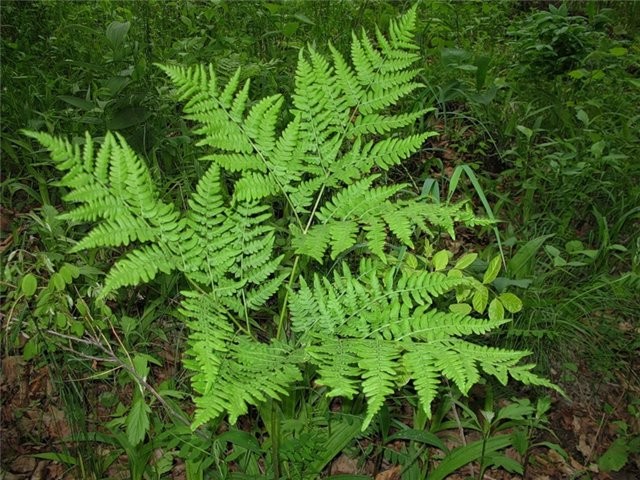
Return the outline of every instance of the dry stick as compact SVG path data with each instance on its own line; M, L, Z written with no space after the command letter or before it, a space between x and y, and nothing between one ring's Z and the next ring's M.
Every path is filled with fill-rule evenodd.
M467 446L466 438L464 434L464 429L457 411L456 405L454 400L452 404L452 408L455 419L458 426L459 432L463 446ZM470 464L470 474L472 477L475 476L475 471L472 464ZM453 401L453 396L450 394L450 395Z
M587 457L583 465L586 469L590 461L594 451L597 443L598 438L601 432L607 418L611 415L605 412L603 414L596 433L592 443L593 444ZM628 388L625 386L623 391L616 402L612 410L612 412L616 411L622 400L626 394Z

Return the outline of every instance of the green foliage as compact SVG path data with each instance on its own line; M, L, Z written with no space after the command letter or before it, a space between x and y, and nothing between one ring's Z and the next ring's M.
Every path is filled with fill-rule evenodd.
M44 133L27 132L49 150L57 168L66 172L59 184L69 190L65 199L80 205L63 216L69 221L91 222L95 227L73 248L77 251L88 248L133 246L113 267L104 282L103 297L122 287L142 284L160 273L181 272L193 286L184 292L180 312L190 329L187 365L194 373L192 384L197 394L194 427L227 413L232 423L251 406L287 395L307 362L317 369L318 383L328 386L328 395L351 397L362 390L368 402L365 429L390 394L411 378L427 415L442 375L464 392L479 380L480 369L506 383L508 374L527 384L553 386L531 372L532 366L517 364L527 353L480 346L460 338L483 334L504 324L503 314L490 314L491 321L438 308L456 290L472 289L478 281L453 268L448 274L403 266L389 267L391 236L412 249L422 234L434 235L441 230L454 237L456 225L488 224L462 205L430 204L411 195L406 185L378 186L379 174L413 155L433 132L405 135L398 130L413 124L425 111L404 114L388 113L398 100L420 87L416 78L415 9L391 24L388 38L376 31L376 45L364 34L353 37L350 63L331 45L331 60L312 48L300 53L295 77L296 86L289 118L280 113L284 100L280 94L249 103L249 81L242 82L239 71L222 87L212 67L162 66L175 85L188 120L193 121L210 168L199 180L184 212L164 199L145 164L119 134L107 134L98 148L87 134L82 147ZM311 258L321 266L329 265L328 248L332 259L343 258L342 267L327 275L320 269L303 268ZM496 265L485 274L485 284L496 278ZM355 270L347 260L360 257L359 267ZM138 425L128 436L138 440ZM272 336L266 343L257 339L262 335ZM271 325L265 321L270 315L277 321Z
M559 7L549 4L549 10L536 12L525 18L514 26L510 33L516 38L516 48L521 54L522 62L527 68L554 74L565 73L576 66L594 49L598 42L599 34L589 28L584 17L570 15L567 5L563 4Z

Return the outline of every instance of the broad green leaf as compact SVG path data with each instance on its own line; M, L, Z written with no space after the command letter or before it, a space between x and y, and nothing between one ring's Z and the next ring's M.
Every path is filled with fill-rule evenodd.
M584 249L584 247L583 243L579 240L574 240L566 242L565 247L565 248L568 253L572 253L580 251Z
M476 259L479 255L476 253L470 253L464 255L460 258L458 260L454 266L454 268L462 270L466 268L472 264Z
M73 265L69 264L64 264L59 271L60 274L63 278L66 284L70 284L75 277L76 279L79 275L79 269Z
M50 281L50 283L54 286L56 290L61 291L65 289L66 283L63 277L60 273L55 273L51 276Z
M498 298L503 305L505 309L511 313L516 313L522 310L523 305L521 299L513 293L506 292L501 294L500 294Z
M141 355L137 355L133 357L132 361L135 372L142 378L146 378L149 372L148 361L147 356Z
M439 271L444 269L447 265L449 261L449 252L446 250L441 250L434 255L432 261L435 271Z
M111 45L114 50L119 48L123 44L127 34L130 28L131 24L130 22L122 22L114 21L107 26L106 33L107 38L111 44Z
M503 454L494 454L496 455L491 455L486 458L486 464L499 468L504 469L511 473L523 474L523 467L521 463L514 459L507 456Z
M222 442L228 442L255 453L261 453L260 445L256 438L252 435L247 432L239 430L231 430L220 435L216 440Z
M149 426L149 420L148 416L151 410L142 397L138 397L134 402L130 411L126 419L126 431L129 442L134 446L139 444L144 439Z
M319 475L339 452L344 450L354 439L360 435L360 423L351 418L346 418L332 423L331 434L314 460L309 466L309 471L313 472Z
M627 462L629 453L625 438L618 438L598 460L598 467L603 471L608 472L613 471L618 472Z
M23 356L24 360L28 361L32 359L37 356L40 352L40 345L38 341L38 337L33 337L27 341L23 348Z
M533 260L538 251L545 241L554 236L553 234L537 237L529 241L520 248L507 264L507 271L510 277L512 277L517 280L523 279L533 274Z
M390 443L396 440L409 440L433 446L443 451L447 450L446 446L439 437L432 433L424 430L408 429L401 430L387 438L387 442Z
M617 57L626 55L628 51L627 48L623 47L614 47L609 50L610 54Z
M529 447L529 439L527 433L524 429L516 429L512 434L512 438L513 446L516 450L521 456L525 455L525 454Z
M481 439L457 448L450 452L434 470L429 475L429 480L443 480L448 476L463 466L479 459L483 453L487 455L505 448L511 445L511 435L498 435L490 438L485 442Z
M496 320L496 321L504 319L504 315L505 313L503 304L495 297L489 304L488 312L488 316L490 320Z
M486 308L488 302L489 292L488 288L483 285L479 285L472 299L472 304L474 309L479 313L483 313Z
M413 254L409 253L406 253L404 259L405 262L410 268L415 269L418 267L418 263L417 259Z
M576 118L582 122L583 124L588 125L590 120L588 115L584 110L580 109L581 110L578 110L576 114Z
M534 132L529 128L522 125L518 125L517 124L516 129L526 137L528 141L530 141L532 137Z
M497 255L490 261L486 271L483 277L482 284L490 284L497 276L500 271L501 267L501 256Z
M97 106L93 102L82 99L77 97L64 95L61 95L57 97L66 103L71 105L80 109L89 111L94 109Z
M150 111L141 107L126 107L114 113L112 117L107 121L107 125L110 130L120 130L144 123L151 115Z
M463 272L461 270L455 269L450 269L447 273L447 277L452 278L463 278L464 276Z
M37 280L35 275L29 273L23 277L21 284L21 291L25 297L30 297L34 295L37 289Z

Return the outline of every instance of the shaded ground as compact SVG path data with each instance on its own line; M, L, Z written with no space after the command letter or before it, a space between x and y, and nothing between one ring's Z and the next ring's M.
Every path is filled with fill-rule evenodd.
M567 460L549 449L539 449L532 455L526 479L556 479L588 478L602 480L628 480L640 478L640 458L631 456L626 466L618 472L606 473L599 471L598 460L616 439L640 435L640 387L634 372L640 371L640 364L637 357L626 373L616 372L608 376L590 373L583 365L579 365L574 377L559 380L571 401L556 396L550 415L550 423L556 438L549 435L548 440L558 443L568 454ZM3 480L36 479L68 480L80 478L69 466L50 460L34 458L33 454L64 452L65 439L72 431L64 413L60 396L56 390L47 367L35 367L18 356L8 356L2 359L2 376L0 384L2 406L0 430ZM377 480L399 480L400 467L383 463L379 465L341 455L335 459L330 468L330 474L358 473L370 475ZM115 478L127 478L126 464L123 458L114 463L108 473ZM518 477L502 471L488 471L485 479L505 480ZM170 478L184 479L184 464L175 461ZM461 480L471 474L471 467L466 467L449 479ZM108 413L97 407L96 417L108 420ZM456 441L457 432L451 432L453 446ZM95 388L105 388L94 381Z

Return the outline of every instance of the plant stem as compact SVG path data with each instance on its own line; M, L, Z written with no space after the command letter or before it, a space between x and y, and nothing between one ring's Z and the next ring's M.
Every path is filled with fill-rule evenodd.
M271 438L272 460L274 476L274 480L279 480L280 476L279 449L279 418L276 411L276 404L275 400L271 400Z

